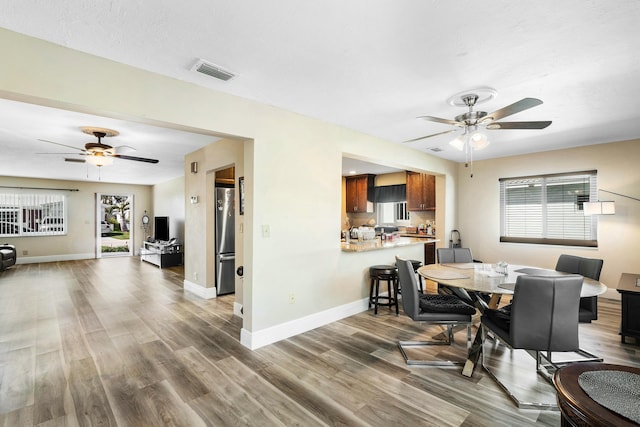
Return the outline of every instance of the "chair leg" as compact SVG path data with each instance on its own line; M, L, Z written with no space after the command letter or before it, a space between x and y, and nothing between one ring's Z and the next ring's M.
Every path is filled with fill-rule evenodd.
M371 307L374 302L374 280L372 277L370 280L370 293L369 300L368 309L371 309Z
M570 363L591 362L602 362L603 358L597 356L584 350L580 349L575 352L576 353L583 357L576 359L567 359L559 361L553 361L553 352L548 351L546 352L536 351L535 353L537 372L553 385L553 376L556 370Z
M376 280L375 283L375 294L374 311L374 315L376 315L377 317L378 312L378 308L379 300L378 302L379 294L379 280Z
M551 410L557 410L557 403L554 398L547 402L539 402L527 400L528 401L521 400L518 396L523 394L517 392L516 389L511 390L507 384L501 380L491 368L487 362L487 351L483 348L481 352L482 353L481 360L483 369L500 387L509 397L514 402L518 408L524 409ZM482 346L484 347L489 330L481 325L482 331L483 342ZM536 360L536 369L539 374L541 372L537 369L540 365L539 355L540 351L533 355ZM519 350L513 350L508 344L503 343L512 353ZM497 347L498 341L496 338L495 344ZM548 378L544 375L541 375L546 379Z
M424 292L423 283L423 279L421 275L417 274L419 287L419 291L422 295Z
M438 345L450 345L454 343L453 332L453 328L454 324L446 324L447 331L444 335L449 339L442 341L399 341L398 344L399 349L407 365L430 366L463 366L467 360L434 360L414 359L410 359L405 349L413 347L424 347ZM467 352L471 345L471 323L455 323L455 325L460 325L465 324L467 328ZM466 354L464 356L466 359Z
M399 293L400 295L399 288L399 281L396 277L393 281L393 285L395 293L394 298L396 312L396 316L399 316Z

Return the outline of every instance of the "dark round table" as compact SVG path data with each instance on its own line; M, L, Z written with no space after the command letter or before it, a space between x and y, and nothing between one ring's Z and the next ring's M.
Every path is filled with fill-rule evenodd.
M613 364L585 362L581 362L568 365L557 370L554 377L555 386L557 391L558 406L562 414L561 426L565 427L578 426L609 426L622 427L639 425L632 421L600 405L586 394L578 383L578 377L582 372L601 370L613 370L629 372L640 375L640 368Z

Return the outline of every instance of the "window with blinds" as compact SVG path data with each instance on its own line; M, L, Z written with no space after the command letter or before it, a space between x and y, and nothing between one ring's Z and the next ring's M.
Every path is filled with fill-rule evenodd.
M597 246L597 216L584 216L583 203L597 200L597 171L581 172L500 179L501 229L500 242L530 243L575 246Z
M401 202L379 203L377 205L377 223L383 225L383 224L390 225L398 224L409 220L409 211L407 210L406 201Z
M66 196L62 194L56 194L12 192L0 193L0 237L61 235L66 234Z

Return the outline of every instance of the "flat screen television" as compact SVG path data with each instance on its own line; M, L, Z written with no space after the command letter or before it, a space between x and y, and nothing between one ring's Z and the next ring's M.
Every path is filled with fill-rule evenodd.
M169 216L155 216L154 219L154 227L155 239L158 241L169 241L170 239L169 220Z

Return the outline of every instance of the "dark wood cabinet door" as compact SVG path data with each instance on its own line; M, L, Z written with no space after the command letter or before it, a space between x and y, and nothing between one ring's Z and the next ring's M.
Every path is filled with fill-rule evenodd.
M406 177L406 190L407 206L407 210L412 211L418 211L422 210L422 177L420 173L411 172L407 172Z
M427 175L423 174L424 208L426 210L435 210L436 206L436 201L435 194L436 196L435 185L435 175Z
M373 212L373 203L371 202L373 193L374 183L374 175L358 175L360 176L346 177L346 211L350 213L354 213Z
M346 212L357 212L357 207L358 203L357 196L357 179L347 177L346 180Z
M406 177L407 210L412 211L418 211L435 210L435 176L408 171Z
M424 265L433 264L437 263L436 262L436 247L435 243L426 243L424 246Z

